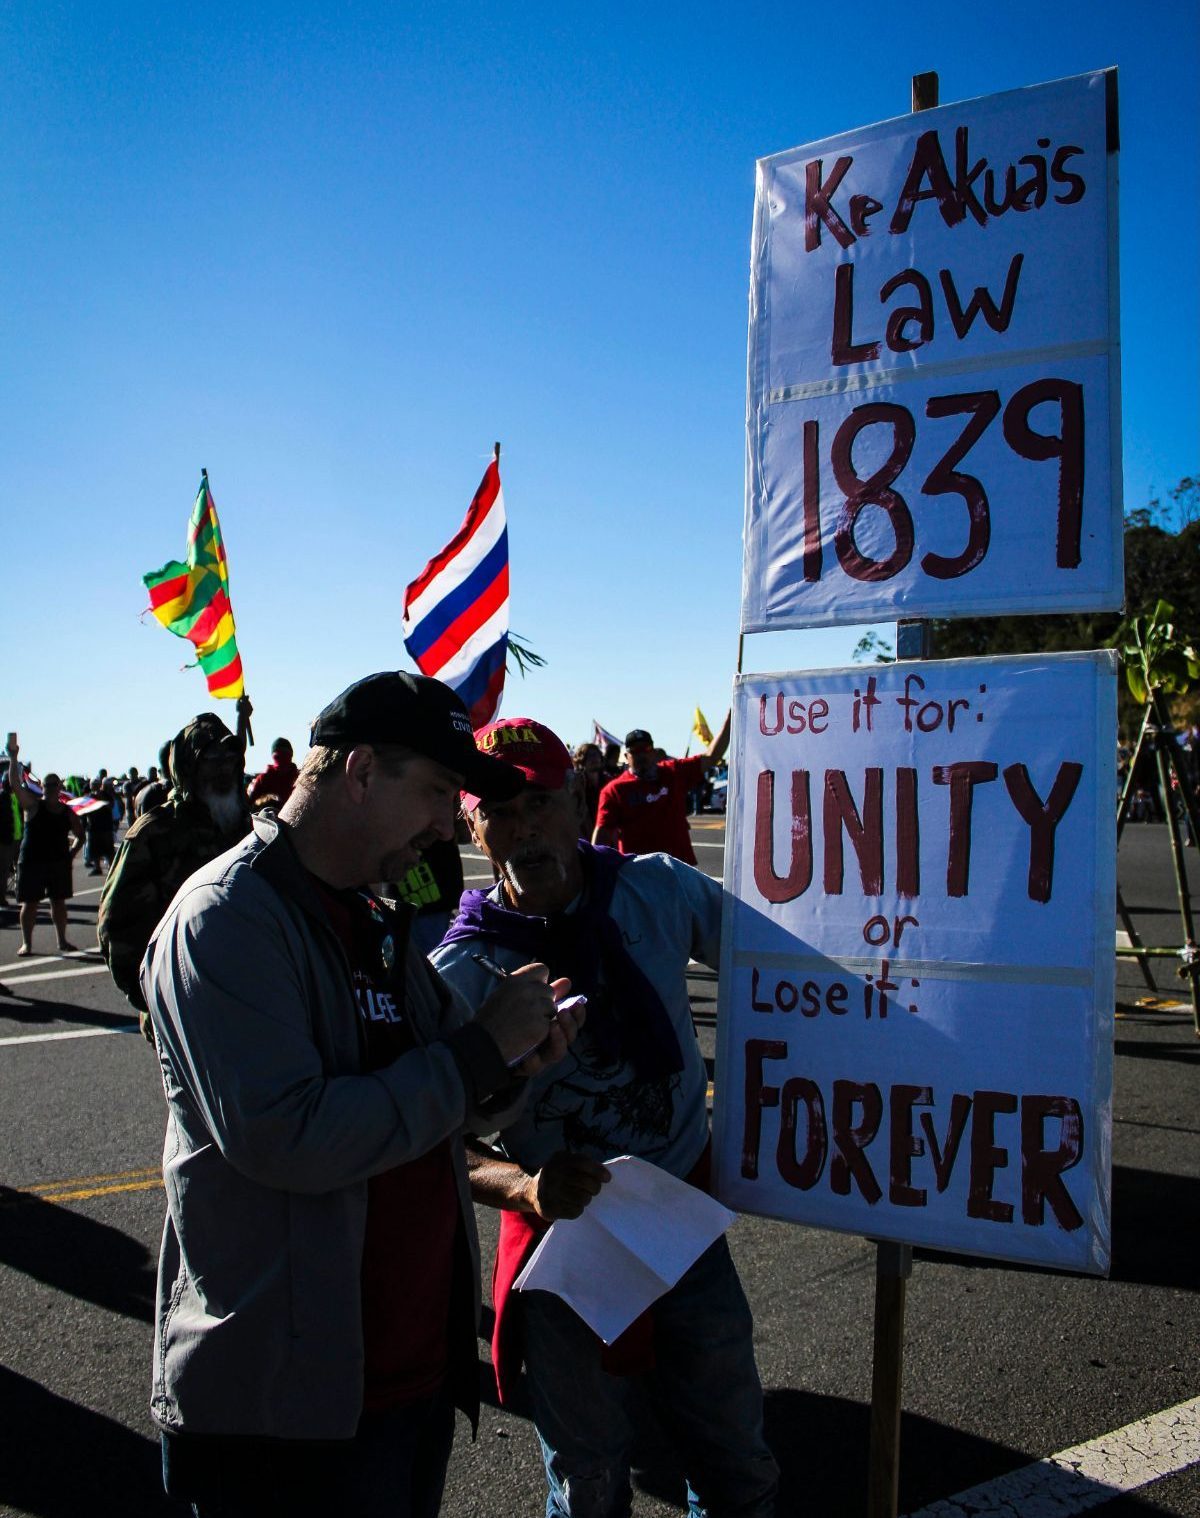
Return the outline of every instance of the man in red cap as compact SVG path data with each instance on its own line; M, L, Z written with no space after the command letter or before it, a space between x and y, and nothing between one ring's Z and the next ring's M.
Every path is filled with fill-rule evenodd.
M519 1080L563 1056L578 1026L577 1013L556 1006L566 986L527 960L480 1004L474 1019L410 941L408 919L372 896L367 883L402 877L430 841L451 838L461 786L498 801L521 784L510 768L476 751L466 708L447 686L423 677L389 671L355 683L319 714L296 786L278 813L255 816L251 835L185 880L155 932L140 972L169 1101L164 1173L168 1213L160 1257L152 1411L163 1432L165 1486L203 1518L282 1513L431 1518L438 1510L457 1406L477 1415L478 1250L461 1133L468 1123L490 1132L523 1089Z
M526 1105L501 1130L499 1152L468 1145L474 1198L503 1210L493 1294L497 1313L493 1355L502 1402L508 1400L523 1356L548 1482L547 1518L616 1518L629 1512L636 1376L642 1377L679 1449L691 1491L691 1511L715 1518L764 1518L773 1513L779 1472L763 1438L761 1388L754 1360L750 1312L723 1237L608 1351L563 1300L548 1292L509 1293L512 1282L550 1221L579 1216L607 1179L604 1161L629 1153L703 1187L709 1150L706 1068L695 1038L686 981L689 958L717 965L722 887L699 871L665 854L627 855L579 840L579 779L565 746L549 729L529 718L508 718L475 735L481 752L504 760L523 774L526 787L514 797L493 801L468 792L462 799L475 841L500 875L493 890L464 892L458 916L432 958L440 973L473 1006L481 1005L494 984L495 968L508 973L533 955L588 998L587 1023L560 1066L533 1076Z
M696 860L687 819L689 793L699 788L709 770L718 764L727 750L730 736L730 713L706 752L683 759L659 758L650 732L638 728L625 735L626 772L609 781L600 792L593 842L618 848L624 854L663 852L694 865Z

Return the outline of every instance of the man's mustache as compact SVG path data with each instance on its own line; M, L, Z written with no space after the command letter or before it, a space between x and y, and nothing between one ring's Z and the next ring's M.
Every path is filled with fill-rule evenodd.
M508 857L506 864L507 868L519 870L525 868L555 861L556 857L553 852L542 845L528 845L515 849Z

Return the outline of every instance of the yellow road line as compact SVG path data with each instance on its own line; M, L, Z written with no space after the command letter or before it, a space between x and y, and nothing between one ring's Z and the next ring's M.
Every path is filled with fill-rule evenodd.
M100 1176L55 1182L15 1189L0 1202L0 1207L9 1207L34 1202L57 1204L125 1192L147 1191L162 1188L163 1182L160 1167L152 1167L142 1170L123 1172L110 1176ZM94 1185L89 1182L108 1182L109 1184Z
M150 1180L75 1191L41 1196L39 1200L54 1203L61 1203L123 1192L144 1191L163 1187L162 1177L160 1176Z
M119 1172L64 1179L16 1188L34 1194L41 1194L66 1188L74 1188L155 1177L161 1180L161 1165L156 1165Z

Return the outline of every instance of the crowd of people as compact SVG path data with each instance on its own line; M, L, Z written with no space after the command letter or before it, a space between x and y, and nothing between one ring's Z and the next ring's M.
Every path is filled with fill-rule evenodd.
M0 788L0 884L6 897L15 856L22 957L29 954L40 900L47 898L59 953L76 952L66 933L75 856L103 879L97 929L100 951L156 1053L166 1099L166 1222L160 1259L150 1410L161 1432L165 1489L200 1517L331 1513L430 1518L439 1510L458 1408L476 1425L481 1264L473 1203L500 1211L491 1356L500 1404L526 1396L545 1470L547 1518L623 1518L631 1509L631 1451L647 1404L671 1436L687 1477L691 1518L761 1518L774 1512L779 1472L765 1440L750 1309L722 1238L611 1345L557 1296L513 1287L549 1226L580 1216L610 1181L606 1161L631 1154L700 1189L709 1184L707 1078L686 989L689 961L718 966L722 888L696 867L687 816L700 808L729 743L729 717L703 753L674 760L640 727L619 748L566 744L533 717L502 718L475 732L457 695L433 679L389 672L358 681L321 711L301 766L280 737L262 774L245 776L245 733L204 712L167 742L147 776L35 777L11 733ZM471 841L492 869L489 888L465 891L460 845ZM1179 734L1185 773L1195 775L1200 734Z
M524 1382L544 1463L549 1518L617 1518L630 1510L630 1459L644 1398L650 1398L681 1455L693 1518L773 1514L779 1473L765 1441L749 1308L723 1238L611 1346L551 1293L512 1291L516 1275L552 1222L579 1216L609 1181L605 1161L630 1153L699 1188L708 1183L707 1079L686 992L689 960L717 965L722 890L696 867L686 819L728 746L729 720L702 755L671 760L642 728L627 734L619 768L593 744L570 750L534 718L506 718L474 733L462 702L437 680L390 672L358 681L319 714L301 766L281 738L267 770L245 783L243 740L211 713L188 722L159 755L166 793L102 776L97 794L114 833L122 804L131 821L117 848L100 825L90 855L104 879L98 918L99 947L155 1050L167 1103L166 1218L160 1261L150 1410L162 1433L165 1488L197 1514L437 1514L451 1451L455 1407L477 1421L480 1266L473 1202L501 1211L492 1359L502 1402ZM5 799L20 841L16 876L24 954L44 896L64 953L72 861L89 836L52 773L35 781L10 734ZM459 839L470 837L493 869L492 888L464 893Z

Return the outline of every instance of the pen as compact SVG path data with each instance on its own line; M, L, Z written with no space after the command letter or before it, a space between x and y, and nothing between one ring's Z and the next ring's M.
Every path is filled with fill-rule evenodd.
M479 953L473 953L471 958L496 979L508 979L508 972L486 955Z

